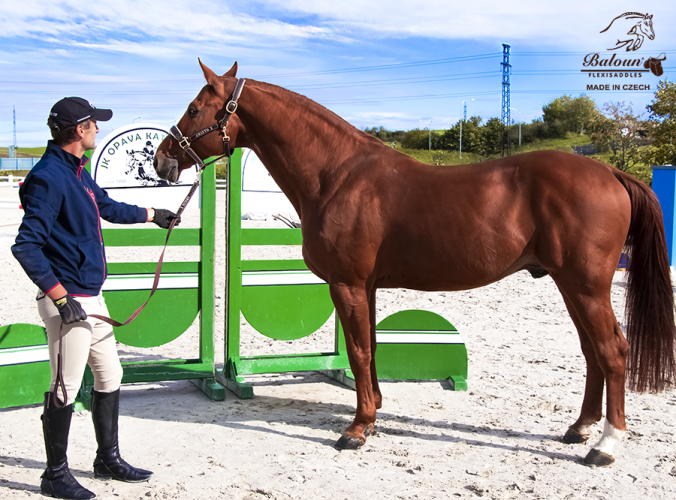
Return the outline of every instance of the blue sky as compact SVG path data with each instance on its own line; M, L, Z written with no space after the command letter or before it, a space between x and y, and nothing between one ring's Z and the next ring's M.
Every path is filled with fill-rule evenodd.
M204 83L197 57L218 73L224 73L237 60L240 76L270 82L306 95L358 127L383 126L389 129L431 128L447 129L461 117L463 100L468 100L468 116L479 115L485 120L500 115L502 43L511 43L511 95L512 119L528 122L542 114L542 105L563 94L580 95L589 83L648 84L652 91L603 91L587 92L599 105L611 101L631 102L639 113L650 103L659 78L647 72L641 78L591 79L581 72L584 55L594 51L609 56L607 49L626 33L627 20L620 19L605 33L599 33L616 17L627 11L653 14L654 40L647 39L635 54L650 58L665 54L663 78L673 79L676 67L676 3L663 1L613 2L472 1L462 2L431 0L423 2L399 1L260 0L255 2L210 0L90 1L42 1L3 2L0 8L0 147L12 143L12 107L16 106L18 146L42 146L50 136L45 123L49 108L60 98L71 95L85 97L98 107L113 108L114 118L101 126L100 136L133 120L168 125L177 120Z

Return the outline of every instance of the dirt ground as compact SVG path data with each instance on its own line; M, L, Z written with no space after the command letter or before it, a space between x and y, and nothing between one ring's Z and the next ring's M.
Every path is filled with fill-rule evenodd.
M626 407L628 433L616 450L617 462L604 470L585 467L581 460L600 436L603 422L596 426L593 440L585 445L565 445L559 440L579 413L584 387L585 365L575 331L553 281L547 277L535 281L524 271L483 289L449 293L424 293L402 290L381 290L378 296L378 321L398 310L416 308L434 311L449 319L463 335L469 354L468 392L453 392L446 381L382 382L383 407L378 413L377 432L360 450L339 452L332 446L353 418L357 394L317 372L246 377L254 387L255 399L242 401L228 391L226 401L212 402L189 381L123 386L121 402L120 445L125 460L156 473L148 483L101 482L93 479L92 464L96 447L89 413L74 414L68 459L75 477L100 498L147 499L364 499L490 498L565 499L676 499L676 392L672 390L657 395L628 393ZM0 410L0 498L33 498L39 495L39 478L45 465L39 406ZM17 231L20 211L6 202L0 206L0 265L0 325L22 322L39 323L34 304L35 289L9 252ZM318 333L293 345L268 339L252 331L243 345L243 353L282 353L291 349L312 350L331 342L331 324ZM195 329L162 348L140 350L120 345L121 358L143 355L184 356L197 342ZM217 363L223 363L223 249L217 251ZM620 322L623 314L624 275L618 271L612 290L613 304ZM10 188L0 188L0 199L11 197ZM176 261L184 258L179 248L172 256ZM221 227L216 241L223 241ZM219 208L224 203L219 191Z

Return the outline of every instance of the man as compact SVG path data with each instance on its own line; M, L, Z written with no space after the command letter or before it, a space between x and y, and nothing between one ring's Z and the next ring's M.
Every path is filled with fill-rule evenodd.
M42 418L48 466L42 476L41 490L44 495L67 499L94 498L94 494L79 484L69 471L66 454L73 402L80 386L86 363L90 366L95 380L92 395L92 415L98 447L94 467L94 477L132 482L147 481L153 472L131 467L120 456L118 446L118 419L120 387L122 371L111 326L87 315L95 314L110 316L100 290L106 277L105 251L101 234L100 217L111 222L128 224L152 221L165 230L177 216L168 210L139 207L113 201L94 181L80 162L86 150L94 149L98 122L112 119L112 110L97 109L84 99L69 96L54 104L47 122L52 134L44 155L27 176L19 192L25 214L12 252L39 290L37 301L38 310L47 330L51 372L50 392L46 393Z

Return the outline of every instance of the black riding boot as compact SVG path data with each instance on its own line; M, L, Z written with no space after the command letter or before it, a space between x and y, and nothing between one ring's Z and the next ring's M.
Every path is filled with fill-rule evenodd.
M132 467L120 457L118 442L118 422L120 389L111 393L103 393L92 390L91 408L96 437L98 445L97 454L94 464L94 474L96 478L105 479L113 479L128 482L141 482L146 481L154 474L149 471Z
M69 432L73 409L72 404L59 408L55 406L52 400L52 393L45 393L44 409L42 417L44 438L47 458L47 468L41 477L41 491L43 495L63 499L89 499L94 498L95 494L80 485L69 471L66 454Z

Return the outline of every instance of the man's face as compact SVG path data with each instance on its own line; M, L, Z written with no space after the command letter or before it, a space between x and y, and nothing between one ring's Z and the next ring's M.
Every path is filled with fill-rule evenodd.
M82 144L85 150L95 149L96 135L99 130L95 120L89 120L89 129L84 129L85 125L82 125L83 129L83 133Z

